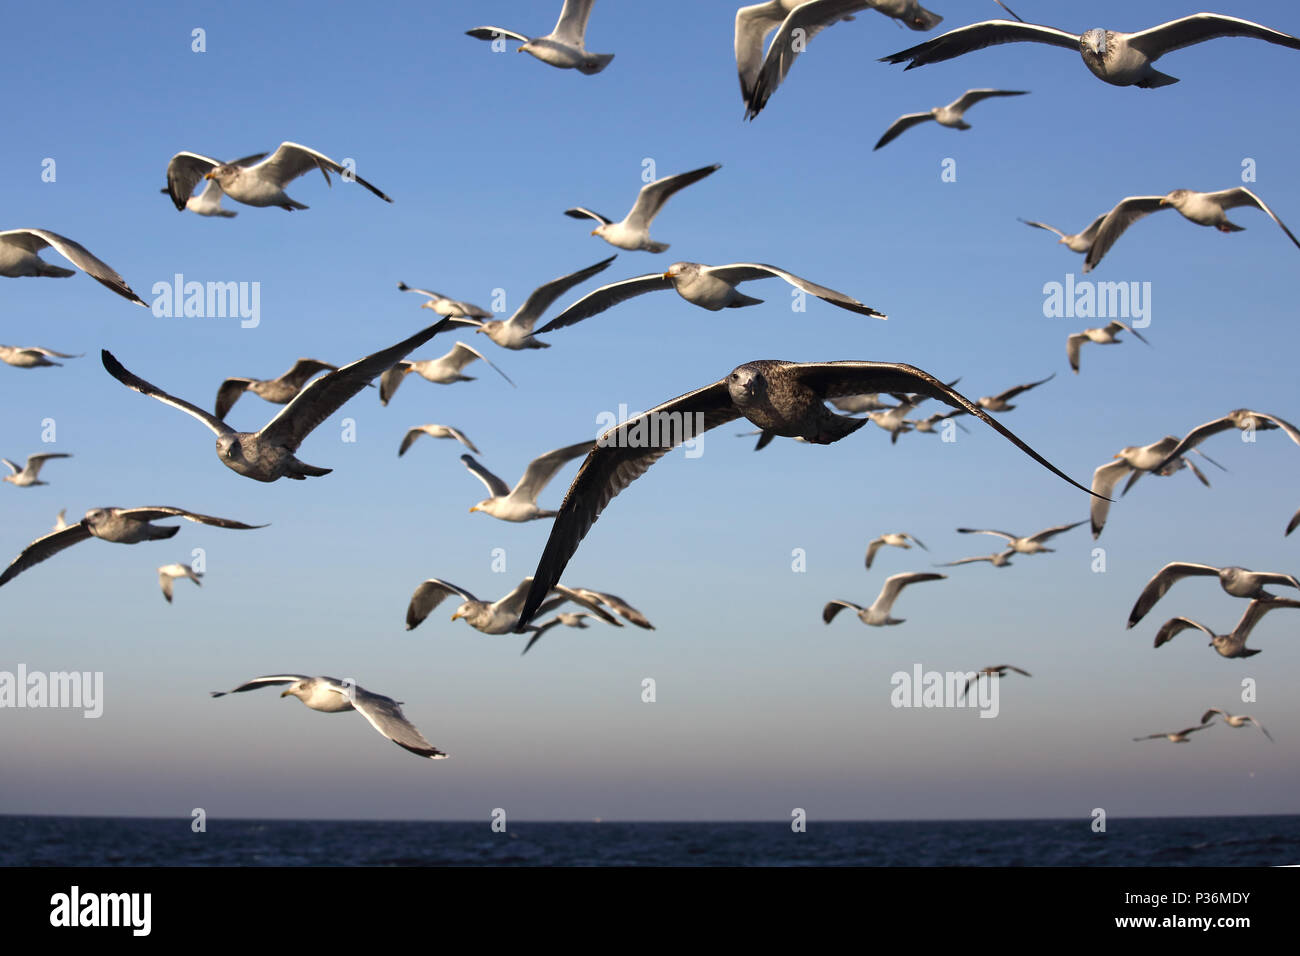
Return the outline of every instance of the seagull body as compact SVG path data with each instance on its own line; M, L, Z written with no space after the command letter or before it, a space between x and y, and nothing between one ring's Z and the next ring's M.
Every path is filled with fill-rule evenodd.
M1134 223L1152 213L1168 208L1175 208L1188 220L1201 226L1212 227L1225 234L1244 230L1227 219L1226 210L1247 205L1265 212L1284 232L1299 249L1300 241L1265 203L1252 191L1242 186L1222 191L1202 193L1184 189L1177 189L1163 196L1140 196L1126 197L1107 214L1086 255L1083 271L1088 272L1097 265L1122 234Z
M481 360L495 370L513 386L513 382L497 367L475 349L458 341L447 354L435 359L407 361L400 361L382 374L380 381L380 403L386 406L405 377L413 372L430 382L444 385L475 380L475 377L462 374L462 370L475 360Z
M0 276L12 278L21 277L69 277L76 273L72 270L51 264L40 258L39 251L51 247L75 266L115 293L141 306L147 305L126 283L120 275L77 242L47 230L39 229L14 229L0 232Z
M1092 223L1081 232L1076 234L1068 234L1050 225L1041 222L1019 219L1027 225L1049 231L1060 237L1057 244L1064 244L1072 251L1079 253L1087 253L1091 247L1096 236L1108 213L1103 213L1095 218Z
M910 61L906 69L951 59L988 46L1018 42L1037 42L1077 51L1090 72L1107 84L1151 89L1177 83L1178 79L1156 70L1152 64L1166 53L1215 38L1237 36L1257 39L1300 50L1300 39L1247 20L1213 13L1200 13L1164 23L1137 33L1126 33L1094 28L1080 35L1042 25L1004 20L991 20L956 29L912 48L881 58L882 62L897 64Z
M472 506L470 512L482 511L502 520L518 522L555 517L559 512L540 509L536 498L565 463L589 453L593 446L592 441L584 441L549 452L531 461L513 489L469 455L461 455L461 461L487 488L492 496Z
M202 192L197 195L191 195L194 187L203 181L189 171L191 166L197 166L200 174L208 168L196 160L210 160L197 154L182 152L173 157L169 164L167 172L168 185L159 191L173 199L174 204L178 210L187 210L204 217L234 218L238 212L224 209L220 203L225 193L215 179L208 180ZM246 166L257 162L266 157L267 153L258 153L235 160L229 165ZM213 159L209 161L222 165Z
M939 423L957 417L961 412L956 411L945 413L936 413L924 419L916 420L906 420L905 424L911 426L916 432L925 433L936 433ZM959 422L953 422L957 427L969 432L967 428Z
M467 35L483 40L512 39L522 43L517 52L526 52L547 64L562 69L576 69L583 74L592 75L600 72L608 66L614 55L589 53L585 48L585 31L594 0L565 0L560 16L553 31L547 35L533 38L500 27L484 26L467 31Z
M983 88L968 90L959 98L946 106L933 108L929 111L904 115L900 117L888 128L874 147L873 151L881 148L912 127L931 120L938 122L942 126L964 130L971 128L963 119L965 111L975 104L986 98L1024 95L1029 91L1014 91Z
M195 572L191 566L179 563L173 563L158 568L159 582L164 598L170 605L173 601L173 582L178 578L187 578L193 581L196 585L201 586L202 572Z
M1021 394L1049 381L1055 377L1055 373L1042 380L1016 386L994 396L985 396L978 399L979 406L990 412L1003 412L1013 410L1016 406L1009 404L1010 400Z
M1007 671L1012 671L1027 677L1033 676L1028 672L1012 665L1000 665L983 668L976 673L974 680L968 679L959 699L964 698L972 683L977 683L981 677L988 677L990 680L1006 676Z
M547 542L519 622L524 627L559 578L579 544L610 500L687 437L681 429L653 429L657 442L628 440L665 416L671 420L699 416L705 431L744 417L753 424L780 437L801 437L815 444L832 444L862 427L866 421L832 413L824 403L831 398L874 391L925 394L976 416L1044 467L1081 490L1085 490L974 403L928 373L905 364L858 361L803 363L761 360L739 366L721 380L671 400L605 432L588 455L568 491Z
M909 539L924 550L929 550L925 545L912 535L905 533L886 533L868 543L865 558L865 567L870 570L876 554L880 548L887 545L904 549L910 549Z
M399 281L398 288L402 291L420 294L427 297L427 301L421 304L421 308L429 308L440 316L456 318L492 318L491 312L473 304L455 300L433 291L410 287Z
M63 363L51 361L51 358L80 358L84 353L74 355L38 347L21 347L0 345L0 360L11 366L22 368L61 366Z
M930 572L913 572L893 575L886 580L879 595L867 609L846 601L831 601L825 605L822 615L824 623L829 624L842 609L850 608L856 611L859 618L864 624L871 626L888 626L904 623L904 619L896 619L891 616L892 607L904 587L914 583L944 579L946 575Z
M275 379L265 380L237 377L227 378L219 388L214 408L216 418L224 420L230 410L244 392L249 391L271 403L282 405L287 404L298 395L307 381L320 372L337 370L337 366L317 360L300 358L290 370Z
M1202 724L1208 724L1211 720L1213 715L1218 714L1228 726L1235 728L1251 725L1256 727L1272 742L1272 738L1268 731L1254 717L1247 715L1231 715L1227 712L1217 708L1211 708L1204 713L1201 719Z
M135 508L98 508L88 511L81 521L46 535L30 543L0 576L0 586L32 566L75 544L93 537L118 544L129 544L172 538L179 530L179 526L154 526L151 522L172 517L181 517L193 522L219 527L242 530L252 530L266 525L250 525L231 520L199 514L168 506L152 506Z
M1213 576L1217 578L1224 592L1234 597L1269 600L1275 597L1264 589L1268 585L1293 587L1300 589L1300 580L1291 574L1268 572L1254 572L1238 567L1219 568L1207 565L1184 562L1171 562L1154 575L1141 592L1129 616L1126 627L1131 628L1141 620L1161 598L1181 579L1191 576Z
M11 474L0 477L2 481L21 487L48 485L48 482L42 481L37 478L45 462L50 459L69 458L73 456L66 453L45 453L30 455L26 460L24 467L20 468L17 464L7 459L0 459L2 463L10 469Z
M1142 335L1119 320L1112 320L1106 327L1086 329L1079 333L1072 334L1067 337L1067 356L1072 370L1077 374L1079 370L1079 356L1082 345L1088 342L1099 344L1121 344L1117 336L1121 331L1129 332L1146 344L1150 345Z
M1235 428L1244 432L1263 431L1281 429L1296 443L1300 445L1300 430L1294 425L1276 416L1248 409L1240 408L1231 411L1222 417L1201 425L1191 431L1173 447L1161 462L1161 466L1167 465L1174 459L1184 455L1212 435Z
M661 253L669 249L669 244L650 240L649 227L668 199L678 191L710 175L721 167L719 163L688 172L660 178L644 186L639 192L636 202L622 221L615 222L584 207L575 207L565 211L565 215L578 219L591 218L601 223L590 233L621 249Z
M807 293L852 312L884 319L885 315L840 292L818 285L773 266L754 263L736 263L719 266L710 266L689 262L676 262L666 272L646 274L598 288L568 307L538 331L539 335L565 327L602 312L630 298L658 290L674 289L684 300L710 311L758 305L763 301L743 294L735 287L741 282L776 277Z
M1164 623L1157 634L1153 646L1157 648L1168 642L1184 630L1195 628L1209 635L1211 639L1210 645L1224 658L1246 658L1261 652L1257 649L1248 649L1245 645L1254 627L1265 614L1276 608L1300 608L1300 601L1278 598L1252 600L1233 630L1227 634L1217 634L1199 622L1185 617L1176 617Z
M409 603L406 618L406 630L413 630L452 593L462 597L462 602L452 616L451 620L465 619L470 626L485 634L500 635L514 632L520 610L533 579L526 578L504 597L495 602L481 601L469 592L449 582L438 579L428 579L417 586ZM538 613L547 613L570 600L586 608L603 621L617 627L623 625L599 605L576 590L557 584L549 593L549 598L540 607Z
M479 449L462 433L453 427L437 424L427 424L410 428L404 437L399 449L398 456L401 457L421 435L427 435L434 438L456 440L475 453L479 453Z
M262 154L229 163L188 151L179 152L172 157L167 168L168 191L178 211L187 208L191 191L202 181L214 181L232 200L255 207L277 206L289 211L308 209L305 205L289 197L283 190L289 182L313 170L319 170L328 185L332 185L328 174L331 170L347 180L353 180L390 204L392 199L353 171L353 167L346 167L322 153L302 145L285 141L269 156Z
M447 754L432 746L399 709L402 702L371 692L350 681L341 681L327 676L311 677L295 675L269 675L255 678L227 692L209 692L213 698L268 687L289 684L280 697L295 696L311 709L328 713L346 712L355 709L381 734L399 746L419 756L437 760L447 758Z
M1135 742L1153 739L1166 739L1174 743L1181 743L1188 742L1188 735L1207 728L1210 724L1202 724L1198 726L1186 728L1177 732L1161 733L1152 734L1143 737L1133 738Z
M1006 532L993 530L961 528L956 529L958 533L969 534L988 534L1004 538L1011 552L1023 554L1050 553L1055 550L1045 546L1045 542L1055 536L1082 525L1085 521L1048 528L1029 536L1019 537Z
M295 453L310 433L378 375L448 326L452 320L444 320L388 348L358 360L311 382L265 426L257 432L237 432L221 419L190 403L169 394L132 374L106 350L100 355L106 370L125 386L187 413L204 424L217 435L216 449L219 460L237 474L262 482L271 482L283 477L298 480L327 474L332 470L310 465L297 459Z
M988 561L993 567L1003 567L1011 565L1010 558L1017 552L1013 549L1009 549L992 555L980 556L975 556L959 559L936 566L946 567L951 566L957 566L970 563L976 563Z
M1142 473L1152 473L1163 476L1170 476L1185 466L1191 469L1201 482L1208 487L1209 483L1203 474L1184 458L1170 460L1170 454L1180 444L1176 436L1166 436L1157 442L1146 446L1128 446L1113 456L1113 460L1101 465L1095 470L1091 489L1094 495L1091 504L1091 525L1094 539L1100 535L1108 516L1111 494L1116 484L1126 476L1130 478L1127 491Z
M912 430L914 425L907 418L927 396L907 396L900 393L895 396L901 404L879 411L870 411L865 418L891 435L891 444L896 443L899 436Z

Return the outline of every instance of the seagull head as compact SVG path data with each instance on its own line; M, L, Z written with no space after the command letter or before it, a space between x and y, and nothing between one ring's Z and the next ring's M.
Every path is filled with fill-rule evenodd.
M469 618L472 610L472 606L470 602L463 602L454 613L451 618L453 622L461 618Z
M99 508L95 508L86 512L83 521L87 527L92 529L109 518L111 513L111 509Z
M487 512L488 510L487 505L489 504L491 499L486 499L476 504L469 509L469 513L480 512L478 511Z
M280 697L295 696L302 699L306 691L306 682L300 680L293 683L281 693Z
M741 407L752 404L760 400L766 393L766 381L760 371L748 365L743 365L734 369L727 379L727 385L730 396L734 404Z
M1104 57L1108 48L1108 35L1106 30L1097 28L1087 31L1080 37L1080 44L1083 50Z
M699 267L696 263L682 262L676 262L669 266L668 270L663 273L661 277L675 280L679 278L688 277L698 272Z
M216 446L219 457L227 461L232 461L236 459L240 450L238 438L232 434L224 434L217 439Z
M1162 206L1172 206L1178 209L1190 194L1190 191L1185 189L1178 189L1171 192L1161 199L1159 203Z

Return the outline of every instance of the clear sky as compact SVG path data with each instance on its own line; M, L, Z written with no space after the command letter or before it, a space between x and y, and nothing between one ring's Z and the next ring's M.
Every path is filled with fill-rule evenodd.
M954 443L866 428L830 447L779 441L755 455L743 422L707 434L698 459L674 452L612 503L575 557L564 580L627 597L658 629L558 629L521 659L522 638L482 636L441 607L415 632L404 630L405 605L420 580L439 576L495 600L533 571L550 523L508 524L467 510L484 495L453 443L424 439L398 460L404 430L429 421L461 427L481 449L481 461L512 484L533 456L594 435L600 413L649 408L757 358L907 361L977 397L1057 373L1002 421L1080 482L1122 447L1152 442L1244 406L1298 420L1294 291L1300 253L1260 211L1233 211L1244 232L1224 236L1167 212L1137 224L1087 278L1080 259L1017 216L1077 231L1126 195L1234 188L1251 159L1257 191L1285 222L1300 228L1294 89L1300 52L1231 38L1171 53L1158 66L1183 82L1155 91L1105 86L1070 51L1020 43L909 71L876 60L926 38L869 11L818 36L755 122L744 122L733 57L734 2L596 3L587 48L617 56L599 76L557 70L464 36L482 22L541 35L561 4L504 0L342 5L137 3L125 11L82 2L10 10L4 39L9 106L0 154L1 228L44 227L77 239L119 271L144 299L179 272L189 281L260 282L260 325L224 318L158 318L86 278L0 280L0 343L87 353L57 369L0 368L0 455L71 452L45 469L48 488L0 487L0 562L49 529L58 509L167 504L271 526L243 533L185 523L173 540L127 547L90 540L21 575L0 593L0 669L103 671L105 712L0 709L0 812L366 818L486 819L499 806L518 819L752 819L943 818L1296 812L1300 785L1299 618L1278 610L1256 629L1252 660L1222 660L1197 631L1153 650L1158 624L1180 613L1227 632L1245 607L1208 580L1181 582L1133 632L1123 625L1143 582L1170 559L1294 572L1300 537L1281 533L1297 505L1300 450L1278 432L1214 437L1203 447L1230 471L1145 479L1117 505L1097 543L1083 526L1004 570L975 564L903 593L892 629L819 618L828 599L871 603L887 575L996 549L997 540L955 534L961 525L1029 532L1087 517L1088 500L977 422ZM319 428L300 450L329 477L261 485L220 466L200 424L113 381L97 358L106 347L135 373L207 407L225 376L275 377L302 356L343 364L408 336L434 318L398 280L488 306L499 288L511 312L536 285L617 252L561 211L582 204L617 218L632 204L647 158L661 176L717 162L722 170L673 198L653 226L668 253L622 252L597 283L664 269L674 260L771 262L889 313L884 323L813 301L799 314L778 280L745 286L764 305L712 314L661 291L554 334L550 351L506 352L467 332L519 387L474 364L475 381L444 387L410 377L386 409L369 389ZM311 175L288 188L308 211L246 208L230 221L177 212L160 192L168 157L182 149L233 159L287 140L348 159L395 202ZM406 714L452 760L420 761L379 738L358 715L322 715L267 690L213 701L207 692L280 670L341 677L404 701ZM1046 318L1044 286L1074 278L1151 283L1150 345L1086 346L1080 376L1066 365L1065 336L1106 319ZM1007 662L1034 674L1003 681L996 720L967 709L895 709L889 699L895 670L967 670ZM1068 29L1141 29L1198 9L1174 1L1018 2L1021 16ZM964 133L927 123L876 153L870 147L896 116L948 103L972 86L1032 91L975 106ZM1277 739L1218 726L1182 747L1130 738L1193 725L1208 706L1255 714ZM1215 8L1300 35L1300 13L1280 0L1232 0ZM161 600L154 569L206 551L203 588L179 581L174 606ZM986 0L933 0L947 28L1000 14ZM865 544L886 530L914 533L931 551L884 549L865 572ZM229 419L254 430L279 410L248 394ZM575 463L541 497L558 508ZM456 340L448 334L414 354L439 356ZM1241 703L1242 678L1257 680L1258 701Z

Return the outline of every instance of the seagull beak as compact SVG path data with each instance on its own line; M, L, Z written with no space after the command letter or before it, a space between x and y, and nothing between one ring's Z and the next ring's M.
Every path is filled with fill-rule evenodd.
M280 697L282 698L291 695L291 691L290 690L286 690L281 693Z
M469 509L469 513L473 513L482 509L477 505L476 504L475 506L473 506Z
M1166 198L1160 198L1158 205L1163 206L1170 205L1170 201Z
M204 180L212 180L214 177L213 173L210 172L204 175Z
M463 616L462 611L458 610L452 615L451 620L453 622Z
M664 272L661 277L670 279L674 277L673 276L671 272Z

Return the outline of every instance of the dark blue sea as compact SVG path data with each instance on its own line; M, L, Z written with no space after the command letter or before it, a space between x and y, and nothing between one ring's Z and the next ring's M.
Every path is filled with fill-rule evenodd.
M1093 833L1088 819L910 822L808 822L806 832L794 833L788 823L532 823L511 821L506 833L493 832L487 822L398 822L208 819L206 832L192 833L190 819L0 816L0 866L912 866L1270 866L1300 863L1300 815L1108 820L1106 833Z

